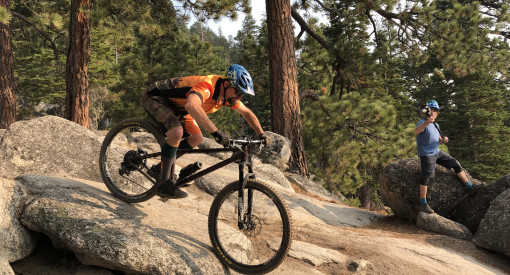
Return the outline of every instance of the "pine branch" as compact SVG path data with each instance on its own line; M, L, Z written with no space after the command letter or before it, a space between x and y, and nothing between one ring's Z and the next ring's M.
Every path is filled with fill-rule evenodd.
M11 10L12 15L17 18L27 23L33 27L40 35L42 37L50 43L50 47L53 50L55 59L58 60L59 55L56 44L54 42L51 37L34 23L24 16L16 12L12 11Z
M293 8L291 10L291 14L294 19L300 26L302 30L303 30L311 36L323 47L327 50L331 51L336 49L323 38L311 29L306 22L297 11Z
M308 98L312 99L314 101L318 101L319 99L319 95L315 94L313 91L309 90L307 90L300 92L299 97L299 99L300 103L303 99Z

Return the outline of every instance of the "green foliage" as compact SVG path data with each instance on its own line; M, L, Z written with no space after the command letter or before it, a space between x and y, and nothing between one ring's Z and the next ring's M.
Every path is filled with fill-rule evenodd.
M14 47L24 47L24 52L16 52L16 63L19 67L15 70L15 77L19 79L18 86L18 99L20 106L19 111L22 119L24 115L30 116L33 109L39 102L44 102L64 106L65 98L65 61L63 56L57 60L54 59L53 53L49 48L33 47L33 44L27 41L15 41ZM31 78L22 77L30 74Z
M339 100L328 96L321 96L319 102L307 102L303 108L304 115L305 143L311 171L323 179L329 189L338 190L345 194L355 194L360 187L368 183L376 184L379 171L391 161L398 158L410 156L415 150L412 135L413 125L398 125L396 120L397 116L393 103L393 99L385 95L380 89L366 88L359 91L346 94Z
M510 165L510 128L503 123L510 118L510 114L505 107L504 93L507 93L506 87L493 81L488 74L478 74L453 80L448 88L451 92L446 110L442 114L444 118L445 131L450 139L448 146L451 152L475 178L490 182L498 179L507 172Z
M0 23L5 25L9 24L10 20L12 19L12 15L7 8L8 7L2 6L0 6Z
M22 15L35 24L51 38L53 45L39 34L32 26L21 20L11 20L11 26L15 68L16 88L16 94L18 101L18 119L34 116L34 107L41 102L58 105L58 113L63 114L65 103L65 59L66 39L62 35L61 30L67 26L67 21L63 19L63 10L70 7L63 1L30 1L26 1L13 3L12 10Z
M246 13L249 13L251 9L249 4L249 0L200 0L194 1L180 0L176 1L183 3L183 8L187 10L191 10L196 17L201 20L212 18L213 19L218 19L222 16L227 16L233 19L237 19L237 12L242 11Z

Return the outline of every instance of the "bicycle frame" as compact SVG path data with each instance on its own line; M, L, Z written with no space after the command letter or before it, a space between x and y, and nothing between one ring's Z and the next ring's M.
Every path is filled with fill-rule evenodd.
M238 202L238 225L239 229L244 229L246 223L249 222L244 219L246 217L251 217L252 207L252 201L253 191L249 189L248 198L248 208L244 217L243 218L244 208L244 188L248 179L254 176L252 165L249 161L247 164L248 156L247 145L245 144L240 148L236 147L232 148L199 149L178 150L181 154L198 153L230 152L234 153L231 157L207 168L190 176L176 182L175 185L179 187L187 183L212 172L239 160L239 179ZM248 167L248 173L245 177L244 170L246 164Z
M247 140L233 140L234 143L239 143L240 145L236 145L233 147L226 148L194 149L181 149L177 152L181 154L192 154L205 153L205 154L221 152L233 152L233 155L229 158L198 172L176 182L175 181L175 186L179 187L198 178L217 170L231 163L238 161L239 173L238 208L238 225L239 229L245 229L245 224L249 224L250 220L245 220L245 218L250 218L252 211L253 190L249 190L248 197L248 209L246 209L246 215L243 216L244 210L244 189L249 178L254 178L255 176L253 170L252 163L248 161L249 157L248 149L248 145L252 143L261 143L259 142L254 142ZM142 156L142 159L150 158L160 156L161 152ZM245 175L244 167L248 165L248 174ZM142 170L141 172L147 177L150 178Z

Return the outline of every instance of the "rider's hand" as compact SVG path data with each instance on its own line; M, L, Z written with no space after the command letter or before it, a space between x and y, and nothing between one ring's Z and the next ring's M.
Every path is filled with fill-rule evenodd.
M212 133L212 135L217 143L218 143L224 146L225 147L229 146L230 140L230 139L229 135L220 131L215 131L217 132Z
M263 140L265 145L267 146L271 143L271 139L264 133L263 133L259 135L259 139Z
M436 118L436 117L431 115L431 117L430 115L427 119L427 121L430 125L430 123L434 123Z

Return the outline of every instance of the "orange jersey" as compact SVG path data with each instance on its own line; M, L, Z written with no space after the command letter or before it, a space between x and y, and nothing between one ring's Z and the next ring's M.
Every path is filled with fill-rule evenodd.
M197 94L202 100L202 107L206 114L210 114L216 112L220 107L227 106L236 109L240 106L241 102L237 101L235 105L231 106L218 100L221 87L221 76L215 75L208 75L206 76L193 76L172 78L159 81L151 85L146 92L148 94L154 96L160 96L168 98L172 106L170 106L176 113L185 114L187 113L184 107L187 101L188 96L192 93Z

